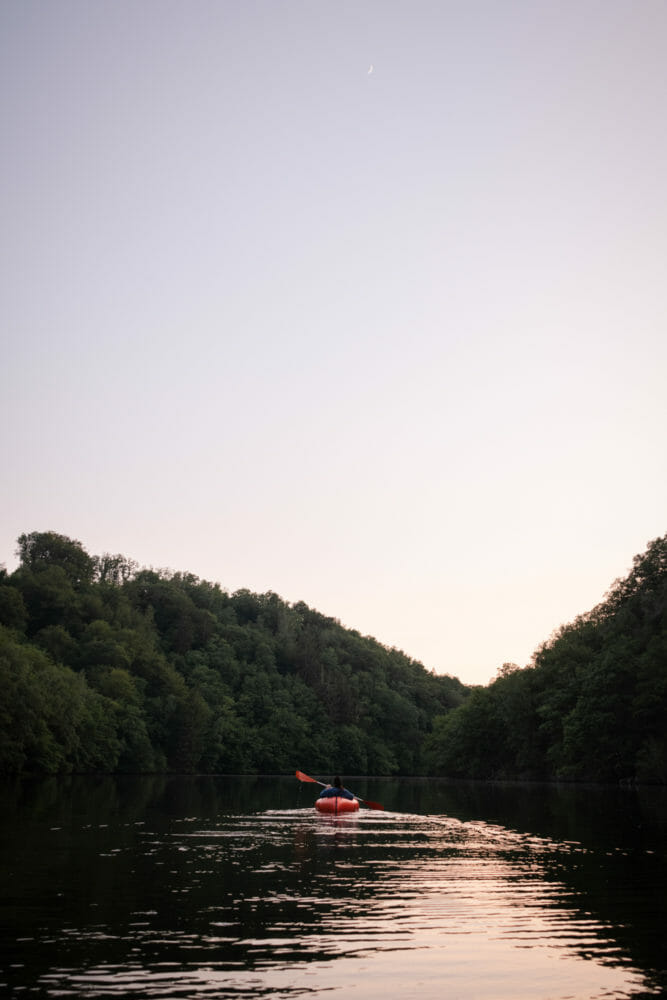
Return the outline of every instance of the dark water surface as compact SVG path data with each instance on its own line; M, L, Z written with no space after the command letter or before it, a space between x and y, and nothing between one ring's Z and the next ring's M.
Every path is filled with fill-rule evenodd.
M51 778L0 785L0 996L84 998L290 998L322 993L358 998L399 997L529 1000L656 997L667 995L667 795L663 789L624 790L452 784L421 780L347 780L357 794L385 803L385 812L365 810L346 819L318 816L312 805L317 789L290 778Z

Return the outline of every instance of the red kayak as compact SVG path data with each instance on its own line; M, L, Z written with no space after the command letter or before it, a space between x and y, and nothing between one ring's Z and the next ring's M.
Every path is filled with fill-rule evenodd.
M320 797L315 804L317 810L323 813L337 814L340 812L354 812L358 811L360 802L364 803L368 808L376 810L383 810L384 806L379 803L357 797L351 800L343 797ZM300 770L296 770L296 776L300 782L314 783L320 785L324 788L331 788L332 786L311 777ZM336 785L340 787L337 780Z
M355 812L359 810L359 802L355 799L350 799L340 796L319 797L315 803L315 807L320 813L334 814L338 814Z

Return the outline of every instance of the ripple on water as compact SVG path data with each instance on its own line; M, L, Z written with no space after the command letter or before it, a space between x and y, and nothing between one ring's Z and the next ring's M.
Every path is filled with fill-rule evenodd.
M365 811L343 820L318 816L312 808L223 817L214 823L187 816L162 834L143 826L121 845L107 842L93 881L70 890L64 923L53 922L15 945L40 969L36 988L47 997L145 997L288 998L327 991L366 998L419 995L429 1000L449 994L461 1000L628 997L651 990L608 923L582 908L579 894L558 874L582 856L581 845L520 834L494 824L460 822L452 819Z

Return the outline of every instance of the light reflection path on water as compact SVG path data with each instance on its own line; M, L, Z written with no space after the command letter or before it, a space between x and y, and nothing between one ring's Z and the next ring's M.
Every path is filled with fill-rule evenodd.
M467 823L443 817L364 811L344 819L323 817L310 808L221 817L213 823L192 816L172 823L169 831L152 831L148 825L121 839L111 830L101 840L97 864L117 870L114 899L92 899L87 907L68 906L62 927L51 921L23 949L39 948L45 966L33 986L24 977L10 996L191 998L208 997L223 1000L270 996L279 1000L322 993L362 998L419 996L431 1000L445 996L462 1000L591 1000L655 995L606 929L553 874L560 864L575 866L584 850L578 843L557 843L479 822Z

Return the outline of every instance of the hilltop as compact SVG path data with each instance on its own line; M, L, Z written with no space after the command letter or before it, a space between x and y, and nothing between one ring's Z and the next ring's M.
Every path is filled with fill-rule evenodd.
M192 574L142 568L122 555L90 556L79 542L52 532L35 532L18 538L20 564L12 574L0 570L0 774L165 771L192 773L292 772L298 765L319 773L441 775L454 778L667 782L667 536L653 540L626 577L615 582L603 602L557 631L536 650L528 668L506 663L489 686L468 688L456 677L437 675L398 649L390 649L299 602L291 605L274 593L229 592Z
M123 555L90 556L79 542L52 532L33 532L18 538L20 564L13 574L0 574L0 682L3 692L0 769L3 773L118 772L164 771L222 773L289 772L299 765L321 772L390 774L423 772L423 746L435 718L462 703L469 691L459 680L430 672L407 655L349 629L301 602L290 605L274 593L227 592L219 586L186 573L141 568Z

